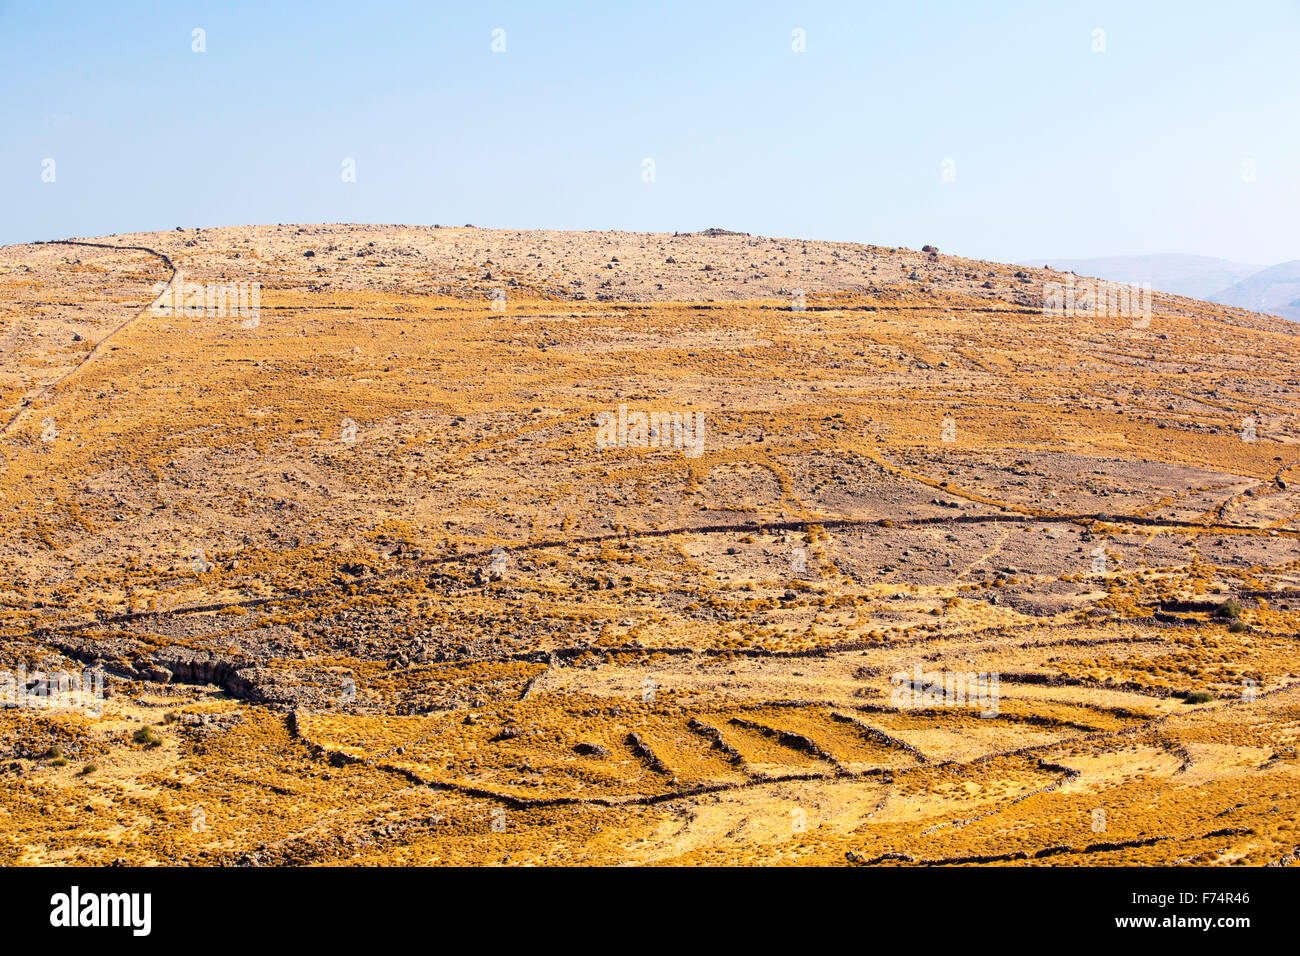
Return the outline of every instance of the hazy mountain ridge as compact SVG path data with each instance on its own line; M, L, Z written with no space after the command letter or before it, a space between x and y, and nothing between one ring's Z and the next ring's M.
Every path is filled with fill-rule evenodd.
M1271 313L1293 320L1300 321L1300 260L1292 260L1265 269L1215 294L1210 300L1222 304Z
M1049 265L1060 270L1122 283L1150 284L1154 290L1276 315L1293 320L1300 320L1300 259L1269 266L1242 263L1220 258L1178 254L1158 254L1142 256L1114 256L1078 259L1035 258L1024 260L1022 264L1036 266Z

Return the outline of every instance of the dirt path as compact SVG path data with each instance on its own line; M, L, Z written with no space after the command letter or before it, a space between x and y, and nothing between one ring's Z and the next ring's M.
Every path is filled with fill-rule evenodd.
M139 318L149 309L153 301L151 300L96 342L75 367L53 382L40 388L35 394L24 399L19 409L0 429L0 437L8 436L13 428L33 405L48 398L91 361L112 338ZM72 240L57 240L33 245L62 245L92 247L114 250L127 250L143 252L158 257L171 271L166 281L170 283L175 277L178 270L167 255L149 247L129 245L120 245Z

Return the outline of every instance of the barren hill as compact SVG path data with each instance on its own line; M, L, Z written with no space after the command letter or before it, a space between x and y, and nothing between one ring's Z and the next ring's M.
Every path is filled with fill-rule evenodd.
M523 232L410 226L286 225L129 235L0 248L0 562L0 671L22 676L0 718L0 862L92 861L283 862L1272 862L1296 852L1300 515L1298 325L1226 307L1157 293L1145 314L1099 307L1064 274L901 249L727 234ZM90 671L108 695L94 708L50 697L48 674ZM957 684L981 699L954 703ZM1069 285L1071 309L1051 304Z

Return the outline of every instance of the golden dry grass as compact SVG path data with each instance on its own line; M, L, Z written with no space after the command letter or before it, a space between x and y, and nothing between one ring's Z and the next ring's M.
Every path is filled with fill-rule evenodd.
M0 862L513 863L1270 863L1295 851L1300 593L1296 328L1278 320L1160 295L1148 327L1123 318L1046 316L1040 298L1050 273L899 250L754 238L324 226L251 228L108 238L164 252L189 281L261 281L261 321L139 312L170 271L149 253L58 244L0 249L2 405L0 670L105 667L111 695L101 715L20 707L0 710ZM703 450L598 447L596 416L618 409L701 412L707 425ZM923 671L1000 675L996 716L968 707L899 708L893 674ZM1217 608L1231 598L1242 608L1237 626ZM806 289L807 311L790 309L793 287ZM134 739L143 725L162 738L156 747Z

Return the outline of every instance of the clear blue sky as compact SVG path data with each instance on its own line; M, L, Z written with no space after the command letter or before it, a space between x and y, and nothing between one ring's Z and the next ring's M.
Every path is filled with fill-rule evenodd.
M994 259L1186 252L1267 264L1300 256L1300 1L1203 2L767 2L305 3L24 3L0 2L0 243L189 226L337 221L670 231L719 226L757 233L920 247ZM193 29L206 30L206 53L192 53ZM356 183L340 179L345 157L356 161ZM491 52L493 29L505 29L505 53ZM794 29L806 32L806 53L792 52ZM55 159L55 182L40 179L46 158ZM645 158L655 162L655 182L642 181ZM955 182L943 182L944 159L954 160ZM1092 50L1097 28L1105 30L1105 53Z

